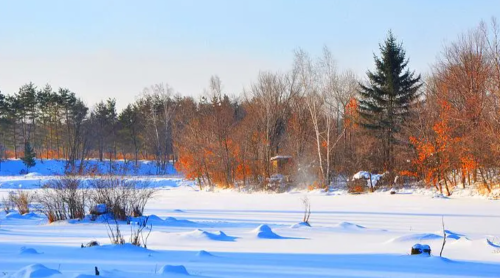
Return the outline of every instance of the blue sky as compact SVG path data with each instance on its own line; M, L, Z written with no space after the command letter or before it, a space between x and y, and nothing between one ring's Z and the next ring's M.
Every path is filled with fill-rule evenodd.
M459 34L477 26L482 19L488 21L493 15L500 20L500 1L487 0L397 1L369 0L347 1L294 0L242 1L189 1L97 1L13 1L1 0L0 5L0 90L4 93L15 93L22 84L32 81L40 86L49 83L54 87L67 87L83 98L89 105L108 97L116 98L121 107L130 102L147 86L162 82L168 83L183 95L201 96L212 74L221 76L226 94L237 95L254 80L260 70L285 71L291 67L294 49L302 48L314 56L320 53L324 45L329 46L341 69L351 69L362 78L367 69L373 68L373 53L378 51L378 44L383 41L389 29L403 42L410 60L410 67L421 73L428 71L445 45L456 39Z

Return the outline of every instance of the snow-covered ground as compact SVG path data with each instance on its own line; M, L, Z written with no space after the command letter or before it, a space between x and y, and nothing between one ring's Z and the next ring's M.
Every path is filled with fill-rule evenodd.
M105 224L88 222L65 222L49 224L39 215L0 214L0 277L88 277L94 275L94 267L97 266L102 277L226 277L500 277L500 231L500 201L466 197L434 198L428 195L376 193L361 195L337 195L314 192L307 194L312 206L311 227L298 224L302 219L302 198L306 193L267 194L263 193L248 194L226 191L216 193L199 191L193 186L162 187L146 209L146 214L152 215L153 230L148 242L148 250L128 245L110 246ZM434 256L428 257L407 255L414 243L430 244ZM442 259L438 256L442 241L442 216L445 223L448 236ZM80 245L95 239L105 246L81 249ZM129 227L123 223L122 228L128 241ZM10 190L0 189L0 197Z
M151 161L139 161L137 168L133 162L115 161L110 162L106 161L90 160L85 162L85 173L102 174L104 175L109 174L123 176L129 179L133 179L141 181L147 181L152 187L173 187L182 184L182 178L177 173L172 164L168 164L165 171L160 171L163 175L157 175L158 172L156 163ZM62 160L36 160L36 165L30 169L28 174L25 173L26 169L21 160L9 159L1 163L0 176L0 189L34 189L39 188L49 181L55 179L65 174L66 161ZM78 177L83 180L90 179L89 175Z

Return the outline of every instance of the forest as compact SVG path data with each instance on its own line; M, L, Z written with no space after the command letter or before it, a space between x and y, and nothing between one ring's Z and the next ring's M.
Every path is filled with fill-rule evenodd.
M284 72L260 71L250 86L242 92L225 92L222 79L215 75L210 78L203 96L198 99L181 95L167 84L155 84L146 88L135 101L118 112L115 99L107 99L89 107L70 89L27 83L14 94L0 94L0 159L23 158L30 152L38 159L66 159L68 173L83 174L84 164L89 159L130 161L153 160L161 166L158 175L170 162L189 179L194 179L201 185L229 188L238 185L251 185L261 189L274 173L271 157L290 156L290 181L314 188L323 188L363 170L373 173L386 173L390 184L403 180L415 180L449 194L452 187L479 184L486 193L499 182L500 154L500 28L494 18L458 36L455 41L447 44L427 73L416 73L411 70L411 53L406 53L402 42L390 31L375 53L373 69L368 69L366 76L358 76L348 69L338 69L334 54L326 46L320 56L313 57L302 49L295 50L291 68Z

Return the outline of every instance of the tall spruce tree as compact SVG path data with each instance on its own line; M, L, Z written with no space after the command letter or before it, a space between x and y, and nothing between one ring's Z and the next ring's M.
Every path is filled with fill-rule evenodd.
M382 141L384 166L387 171L392 174L394 167L394 145L398 143L397 135L401 132L401 128L404 124L410 114L411 109L418 97L421 85L420 81L421 77L408 69L408 60L405 56L405 52L401 43L397 43L396 39L390 30L388 36L384 43L380 45L381 57L374 56L376 68L374 72L368 71L369 84L366 85L360 84L358 104L358 112L361 117L360 124L364 127L376 131L377 137Z

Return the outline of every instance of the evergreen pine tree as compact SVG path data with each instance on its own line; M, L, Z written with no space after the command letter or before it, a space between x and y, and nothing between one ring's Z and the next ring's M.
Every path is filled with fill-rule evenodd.
M35 159L36 155L34 151L29 142L26 142L25 145L24 152L24 156L21 158L27 169L27 172L29 172L29 169L34 166L36 165L36 163Z
M401 44L398 43L390 30L388 36L383 45L380 45L381 57L374 56L376 68L375 72L368 71L369 85L360 84L361 89L359 92L360 96L358 100L358 112L362 119L360 123L364 128L375 130L378 138L382 141L384 156L385 169L391 173L394 167L394 145L398 143L397 136L408 117L411 109L418 97L421 77L416 75L407 68L408 62Z

